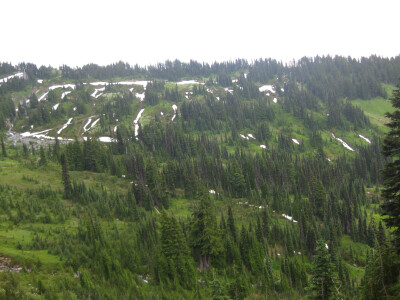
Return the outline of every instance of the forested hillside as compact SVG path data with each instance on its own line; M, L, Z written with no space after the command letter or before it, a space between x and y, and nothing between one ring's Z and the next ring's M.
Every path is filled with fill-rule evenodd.
M304 298L333 299L395 299L399 294L398 280L400 260L392 245L393 233L384 223L381 190L385 182L381 170L397 156L385 157L381 150L390 119L384 113L396 111L390 99L399 92L395 89L400 75L400 56L390 59L373 56L360 59L327 56L303 59L286 64L270 59L252 61L240 60L213 64L173 61L146 67L134 66L121 62L106 66L89 64L79 68L37 66L28 62L15 65L0 63L0 260L0 297L7 299L280 299Z

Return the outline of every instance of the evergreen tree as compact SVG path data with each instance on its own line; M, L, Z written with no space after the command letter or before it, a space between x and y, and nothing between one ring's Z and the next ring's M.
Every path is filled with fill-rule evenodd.
M392 105L396 110L392 113L387 113L386 116L391 120L387 125L390 129L385 138L383 144L383 154L390 160L383 169L384 189L382 193L386 203L382 204L383 214L388 216L385 220L387 226L396 228L393 232L395 237L394 242L398 251L400 252L400 184L399 186L400 178L400 84L397 89L393 91L393 98L391 99Z
M214 207L208 197L204 197L194 211L192 215L191 230L191 244L194 249L195 254L199 260L199 271L208 270L210 266L210 258L217 256L222 251L222 247L219 230L215 214Z
M330 259L330 255L326 246L325 241L321 240L318 240L316 250L316 254L313 261L313 274L311 278L311 290L315 298L324 300L330 298L334 290L335 286L333 269L334 269L333 265Z
M70 177L67 164L67 160L64 153L62 154L61 155L60 159L62 170L62 179L64 186L64 194L66 198L70 198L70 197L72 193L72 188L71 184Z
M2 155L3 157L7 157L6 147L5 146L4 139L5 138L1 137L1 143L2 151Z

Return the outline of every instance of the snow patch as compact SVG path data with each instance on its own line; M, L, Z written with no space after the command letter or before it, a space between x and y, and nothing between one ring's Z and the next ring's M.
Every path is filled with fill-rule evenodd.
M90 123L91 123L92 119L93 116L92 116L90 117L89 117L87 122L84 126L83 128L84 132L84 133L88 130L87 127Z
M297 221L293 219L294 218L285 214L282 214L282 218L283 217L289 220L295 222L293 223L297 223Z
M107 137L103 136L105 137L100 137L97 139L101 142L109 143L114 141L115 140L110 137Z
M97 99L98 97L102 95L102 93L100 93L98 96L97 93L100 92L104 91L105 89L105 87L102 88L96 89L95 89L93 93L92 92L91 96Z
M47 97L48 93L47 91L46 93L45 93L40 97L38 98L38 102L42 101L43 100Z
M176 116L177 106L178 105L173 104L172 107L173 111L174 109L174 114L171 120L172 122L174 120Z
M136 139L137 139L139 127L138 122L141 116L144 111L144 109L141 109L138 114L135 120L133 121L135 125L135 135Z
M55 109L56 111L59 105L59 103L58 103L56 104L52 107L53 112Z
M340 141L342 145L349 150L354 152L355 150L352 148L345 142L341 139L336 137L332 132L332 137L339 141L339 143Z
M366 141L371 144L371 141L367 138L363 136L360 134L359 133L359 137L360 137Z
M140 95L140 93L136 93L135 96L140 99L141 102L144 101L145 95L145 93L141 93Z
M100 118L98 118L98 119L94 121L91 125L88 130L90 130L92 128L99 122Z
M186 80L182 81L176 83L179 85L183 85L192 84L199 84L204 85L204 83L201 83L195 80Z
M65 91L67 92L63 92L61 96L61 99L64 99L65 96L71 93L71 91Z
M260 87L259 90L261 92L269 91L273 93L275 93L274 87L271 85L264 85Z
M17 73L13 75L11 75L7 77L0 79L0 82L2 82L6 83L8 80L13 78L16 77L20 78L23 77L23 73L22 72L18 72L20 73Z
M62 128L57 131L58 136L67 126L71 124L72 118L69 118L66 124L64 124Z
M75 89L75 84L67 84L63 85L57 85L51 86L49 87L49 91L52 90L59 88L65 88L63 89L70 88Z

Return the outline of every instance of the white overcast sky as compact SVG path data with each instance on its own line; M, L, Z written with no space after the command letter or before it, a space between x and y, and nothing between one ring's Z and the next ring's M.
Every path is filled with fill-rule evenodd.
M177 59L188 62L191 58L201 62L225 61L240 58L253 59L271 57L285 62L305 56L326 55L349 55L356 58L373 54L390 57L400 54L399 21L400 0L361 1L357 0L267 0L261 1L247 0L235 1L215 0L187 1L169 0L126 1L116 0L109 1L73 0L4 0L0 5L1 12L0 61L16 64L23 61L43 65L58 66L64 64L74 67L90 63L104 65L121 60L133 64L145 65Z

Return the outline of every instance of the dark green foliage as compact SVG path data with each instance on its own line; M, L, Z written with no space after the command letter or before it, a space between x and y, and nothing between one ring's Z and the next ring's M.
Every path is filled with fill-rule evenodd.
M67 162L67 160L64 153L62 153L60 159L60 161L62 169L62 179L64 187L64 194L66 198L69 198L70 197L72 193L72 189L69 172Z
M385 189L383 190L382 194L386 201L382 206L383 214L388 216L385 220L387 226L394 227L395 243L399 252L400 252L400 187L398 183L400 182L400 90L398 89L393 91L392 105L397 109L392 113L387 113L387 117L392 121L387 125L390 129L385 138L383 144L383 154L389 159L383 170L383 176Z
M314 298L319 299L330 299L335 293L335 276L333 266L329 252L325 245L325 241L321 240L318 240L316 249L316 253L313 262L313 267L312 276L310 280L311 285L310 289Z

